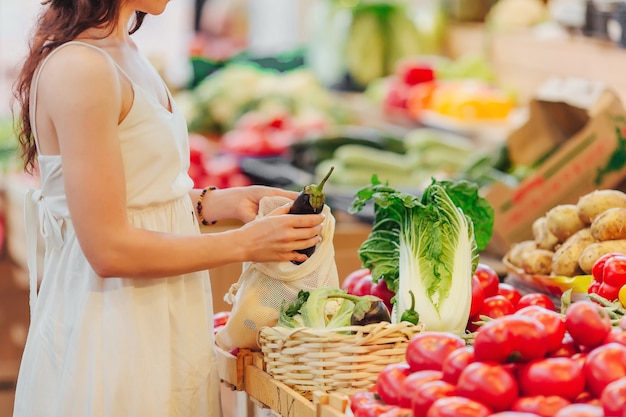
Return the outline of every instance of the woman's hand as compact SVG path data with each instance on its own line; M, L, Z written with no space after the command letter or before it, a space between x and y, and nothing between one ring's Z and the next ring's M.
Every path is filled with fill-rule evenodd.
M294 191L289 191L278 188L258 185L253 186L235 187L212 191L205 196L203 203L207 208L208 217L204 216L209 220L236 219L241 221L247 223L255 219L258 214L260 200L264 197L279 196L285 197L293 200L297 197L298 193Z
M323 229L323 223L325 216L321 214L297 215L288 214L289 204L277 208L266 216L248 223L238 230L243 234L241 241L245 247L244 252L245 261L256 262L274 262L291 261L304 262L308 256L295 251L314 246L321 242L320 234Z

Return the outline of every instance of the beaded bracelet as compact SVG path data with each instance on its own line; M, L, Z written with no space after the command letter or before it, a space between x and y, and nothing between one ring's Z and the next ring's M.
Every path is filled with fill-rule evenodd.
M212 225L216 223L217 222L216 220L209 222L205 219L202 213L203 208L202 203L203 199L207 192L208 191L212 191L217 189L217 187L213 186L206 186L201 192L198 199L196 207L197 216L201 224L205 226Z

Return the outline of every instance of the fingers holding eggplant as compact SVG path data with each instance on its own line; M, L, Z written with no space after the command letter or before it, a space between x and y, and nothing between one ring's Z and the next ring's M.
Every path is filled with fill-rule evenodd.
M258 219L244 225L234 233L239 234L235 241L242 249L244 253L244 262L276 262L291 261L304 262L309 256L305 253L299 253L310 247L314 247L320 243L323 227L324 215L318 214L295 216L287 214L276 214L281 212L280 208L270 215Z
M323 190L324 185L334 170L334 166L331 166L328 172L319 184L312 184L305 186L295 199L289 211L290 214L303 215L317 213L321 213L324 207L326 199ZM310 257L315 252L316 246L314 245L298 251ZM293 263L298 265L303 262L296 261L292 261Z

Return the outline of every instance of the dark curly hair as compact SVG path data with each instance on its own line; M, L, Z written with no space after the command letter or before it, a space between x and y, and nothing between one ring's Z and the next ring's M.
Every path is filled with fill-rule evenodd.
M40 14L32 37L29 43L29 50L24 60L13 89L14 98L18 104L17 109L12 106L17 137L21 148L25 171L32 172L35 167L35 160L37 152L30 120L30 103L31 87L35 71L44 58L58 46L72 40L86 30L94 27L107 28L112 32L119 16L121 5L124 0L43 0L44 9ZM136 11L133 24L129 31L130 35L138 30L147 13Z

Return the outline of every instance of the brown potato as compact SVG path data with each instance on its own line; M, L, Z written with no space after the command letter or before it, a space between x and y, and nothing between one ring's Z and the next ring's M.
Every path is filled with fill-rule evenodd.
M550 275L552 270L552 264L554 252L546 249L535 249L524 252L522 256L522 268L527 274L540 275Z
M571 204L562 204L554 207L546 213L546 217L547 227L550 232L557 237L560 242L565 242L570 237L586 226L579 217L578 206Z
M596 190L581 197L577 203L579 215L582 221L587 225L591 224L595 217L609 208L621 207L626 209L626 193L617 190L609 189L603 189L601 190Z
M509 263L517 267L522 268L522 260L525 252L530 251L538 249L535 240L528 240L517 243L512 244L508 252L505 256Z
M548 229L547 224L547 219L544 215L533 222L532 229L533 235L538 248L553 251L556 245L559 243L559 239Z
M581 269L587 274L591 274L594 263L603 255L612 252L626 253L626 239L621 239L619 240L610 240L599 242L595 242L588 245L583 251L579 257L578 263L579 263Z
M563 243L556 251L553 258L552 267L552 273L555 275L571 277L582 273L582 269L579 265L579 257L585 248L594 241L589 228L584 228L577 232Z
M590 226L591 233L595 240L602 241L609 240L626 239L626 208L615 207L606 210L595 217Z

